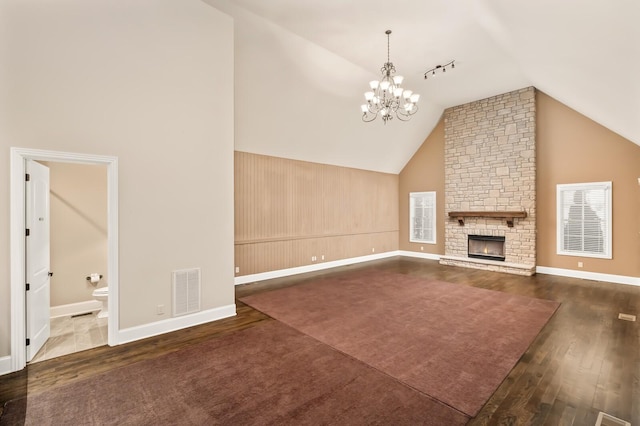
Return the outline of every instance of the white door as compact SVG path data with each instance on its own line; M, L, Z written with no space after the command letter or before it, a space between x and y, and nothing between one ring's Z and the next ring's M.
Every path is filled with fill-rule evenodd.
M28 230L26 238L26 281L28 285L26 293L26 319L27 351L27 362L31 361L44 344L50 335L50 243L49 168L37 162L27 160L26 166L28 177L26 184L26 226Z

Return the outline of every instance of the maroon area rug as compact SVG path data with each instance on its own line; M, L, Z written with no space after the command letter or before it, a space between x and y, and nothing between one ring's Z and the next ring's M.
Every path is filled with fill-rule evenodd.
M245 303L349 355L470 416L474 417L505 378L558 307L557 302L532 298L381 271L372 272L322 279L310 283L241 298Z
M150 360L143 361L90 378L55 388L8 403L0 425L77 425L84 424L107 425L294 425L339 424L359 425L372 424L415 425L465 425L468 417L368 366L277 321L269 321L251 328Z

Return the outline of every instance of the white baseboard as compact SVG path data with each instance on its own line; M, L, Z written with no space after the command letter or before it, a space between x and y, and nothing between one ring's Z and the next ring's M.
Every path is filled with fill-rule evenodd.
M326 262L286 269L271 271L255 274L237 277L234 278L235 285L239 285L276 278L311 272L358 263L398 256L418 258L433 260L440 260L443 255L401 250L396 250L377 254ZM635 277L607 274L557 268L537 266L535 269L537 273L569 277L623 284L640 286L640 277Z
M333 261L323 262L314 264L291 268L272 271L236 277L234 278L235 285L245 284L260 281L311 272L359 263L375 260L398 256L399 250L381 253Z
M7 374L12 372L12 365L11 360L12 360L11 356L3 356L5 357L0 357L0 375L2 375Z
M401 250L397 253L401 256L419 258L433 260L440 260L441 256L441 255L437 254L425 253L421 252L407 251Z
M88 301L80 302L70 304L54 306L50 307L50 316L51 318L75 315L83 314L89 312L100 310L102 306L102 302L95 300Z
M122 344L170 332L218 320L236 315L236 305L232 304L192 314L167 319L148 324L122 329L117 332L117 344Z
M636 277L625 276L591 272L566 269L539 266L535 268L537 273L568 277L607 282L631 285L640 286L640 278Z

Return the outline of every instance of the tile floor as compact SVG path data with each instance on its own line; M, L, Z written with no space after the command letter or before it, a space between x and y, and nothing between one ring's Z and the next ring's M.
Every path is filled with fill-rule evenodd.
M62 317L52 318L50 323L51 329L50 337L31 362L32 363L45 360L107 344L107 318L97 318L97 311L92 314L74 317Z

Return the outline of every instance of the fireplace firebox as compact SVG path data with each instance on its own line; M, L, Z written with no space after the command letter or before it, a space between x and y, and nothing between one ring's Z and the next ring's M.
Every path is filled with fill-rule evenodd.
M499 261L505 261L505 236L500 236L468 235L468 257L485 259Z

